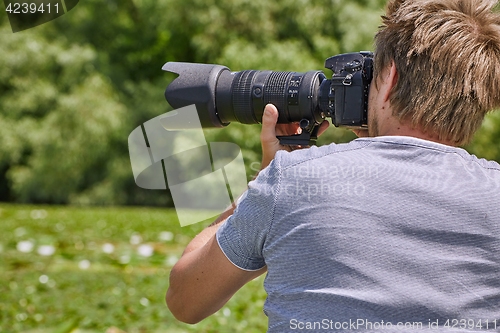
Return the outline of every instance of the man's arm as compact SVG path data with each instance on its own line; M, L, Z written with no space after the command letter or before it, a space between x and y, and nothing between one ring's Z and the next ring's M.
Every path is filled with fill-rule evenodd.
M215 233L226 218L220 218L215 222L205 229L190 242L180 259L173 268L170 274L170 283L166 298L167 304L170 310L178 320L192 324L199 322L217 311L245 284L265 272L266 268L256 271L245 271L232 264L223 253L216 240ZM229 208L223 215L232 213L233 208Z
M247 271L239 268L229 261L220 248L215 235L219 228L234 211L234 205L225 211L217 220L199 234L190 242L179 260L173 268L170 274L170 283L166 298L167 304L172 313L178 320L192 324L200 321L219 310L243 285L267 271L265 267L256 271ZM264 113L261 136L263 155L262 168L267 167L274 157L277 151L283 149L290 150L290 147L281 146L276 136L295 134L298 129L298 124L283 124L277 125L278 111L273 105L267 105ZM325 130L329 123L325 122L320 132Z

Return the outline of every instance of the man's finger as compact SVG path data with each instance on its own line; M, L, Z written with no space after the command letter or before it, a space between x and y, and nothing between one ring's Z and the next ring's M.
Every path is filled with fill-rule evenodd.
M360 138L365 137L369 137L369 133L367 129L352 129L353 132Z
M318 136L319 136L327 130L330 125L330 123L326 120L322 122L318 130Z
M273 141L277 140L276 137L276 126L278 118L278 111L276 107L271 104L267 104L264 110L262 121L261 140L264 141Z

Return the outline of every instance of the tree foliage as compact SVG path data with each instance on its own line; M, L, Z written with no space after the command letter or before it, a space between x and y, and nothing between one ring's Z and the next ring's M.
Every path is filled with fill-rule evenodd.
M0 91L0 200L29 202L96 204L143 204L166 205L171 203L168 193L142 190L135 186L128 157L127 136L133 129L150 119L171 110L163 96L164 89L173 77L160 69L166 61L180 61L224 64L233 70L260 69L301 71L321 70L327 57L340 53L371 49L373 36L379 24L385 0L234 0L226 1L204 0L86 0L61 18L36 28L12 34L6 17L0 17ZM223 130L206 130L208 141L230 141L241 145L250 176L257 168L260 153L259 126L232 124ZM499 144L500 118L492 114L470 148L479 155L500 160ZM354 137L346 130L330 129L321 139L320 143L347 141Z
M500 111L496 111L487 115L480 130L476 134L471 144L467 148L470 152L476 155L481 158L485 158L490 160L494 160L500 162Z

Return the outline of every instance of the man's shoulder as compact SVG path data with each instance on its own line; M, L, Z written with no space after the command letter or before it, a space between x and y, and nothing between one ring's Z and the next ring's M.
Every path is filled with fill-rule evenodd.
M479 158L462 148L450 146L443 144L417 138L409 137L388 136L386 137L379 137L371 141L379 144L372 147L377 147L384 146L389 149L399 148L400 150L436 152L436 155L440 155L442 159L449 159L458 158L464 163L472 163L484 169L489 169L497 171L500 171L500 164L495 161L487 160L483 158Z
M359 150L368 147L372 142L369 140L361 140L357 139L347 143L338 144L334 143L318 147L319 146L313 146L307 149L303 149L295 150L291 152L281 151L277 153L275 158L281 168L287 168L324 158L328 156L344 154Z
M322 159L334 158L335 163L345 159L352 162L357 161L361 163L377 163L391 164L398 160L406 162L415 162L420 159L426 159L431 154L438 160L442 161L458 158L465 164L472 163L484 169L488 169L496 171L500 171L500 164L494 161L479 158L471 154L464 149L450 146L416 138L411 137L393 136L388 137L360 138L347 143L337 144L334 143L319 147L314 146L307 149L297 150L290 152L281 151L277 153L275 160L280 169L285 169L303 165L304 163L317 162Z

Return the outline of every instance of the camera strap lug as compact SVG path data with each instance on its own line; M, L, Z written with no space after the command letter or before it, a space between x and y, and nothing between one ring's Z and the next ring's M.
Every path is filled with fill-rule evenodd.
M352 79L354 75L352 74L347 74L344 80L343 81L343 85L347 86L351 86L352 84Z

